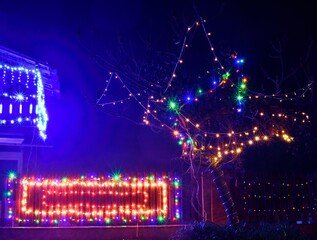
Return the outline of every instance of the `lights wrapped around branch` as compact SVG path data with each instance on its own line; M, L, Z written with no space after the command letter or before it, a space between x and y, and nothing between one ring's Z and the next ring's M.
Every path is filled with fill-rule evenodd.
M200 155L208 159L213 159L218 163L223 162L242 153L244 148L253 144L269 142L276 138L286 142L292 142L294 137L290 130L294 124L309 123L309 116L304 112L297 111L289 106L290 102L304 97L311 89L313 83L309 83L304 87L288 93L270 94L258 93L249 89L248 84L250 78L243 73L242 68L246 61L235 53L230 53L224 61L220 60L211 42L211 33L207 32L205 25L206 21L200 18L187 28L176 62L170 73L163 79L168 79L167 83L158 80L155 84L166 90L149 92L150 86L140 87L136 84L131 87L127 87L128 79L123 78L117 73L111 73L105 92L96 104L102 106L113 104L122 103L126 100L136 100L143 112L143 123L147 125L165 128L169 129L177 140L178 144L183 147L183 156L190 158ZM210 61L201 65L209 67L204 74L194 77L180 72L187 60L185 52L189 50L193 41L189 41L197 31L200 26L209 48ZM103 102L102 98L107 99L110 82L117 78L127 96L120 101ZM283 111L284 107L279 105L287 100L289 112Z
M17 193L13 193L13 185L8 185L8 192L16 194L16 207L15 214L7 217L22 225L47 224L91 224L95 225L112 224L134 224L138 222L148 224L158 224L168 222L179 222L181 218L181 195L180 180L176 177L165 176L161 177L152 175L145 177L125 177L120 174L114 174L113 176L103 177L89 177L52 179L48 178L23 178L18 182ZM12 204L12 200L9 198L7 204ZM9 177L9 183L13 179Z

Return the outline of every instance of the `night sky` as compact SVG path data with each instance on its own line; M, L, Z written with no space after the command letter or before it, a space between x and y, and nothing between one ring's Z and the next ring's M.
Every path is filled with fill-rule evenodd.
M259 77L261 68L269 65L272 43L278 40L286 42L287 63L295 63L297 59L304 58L311 43L312 48L311 52L316 63L316 44L315 40L316 28L314 24L316 14L312 3L304 1L293 3L286 1L196 1L194 5L192 1L131 1L127 0L105 1L28 1L0 0L0 45L49 64L52 68L57 69L60 83L60 98L46 97L49 117L47 148L36 148L26 151L26 159L30 159L29 172L58 174L105 173L116 171L127 172L166 172L183 171L187 169L178 159L181 150L169 132L155 130L136 124L131 121L108 114L106 110L96 106L98 94L105 86L108 75L108 71L100 66L95 59L96 55L106 57L108 52L115 52L118 42L118 36L129 42L136 53L143 47L138 38L150 33L158 47L163 48L172 36L171 23L176 19L182 19L188 23L195 19L198 13L208 21L206 27L213 33L215 49L233 49L246 58L247 63L246 68L255 86L261 84L263 76ZM312 63L312 78L317 75Z

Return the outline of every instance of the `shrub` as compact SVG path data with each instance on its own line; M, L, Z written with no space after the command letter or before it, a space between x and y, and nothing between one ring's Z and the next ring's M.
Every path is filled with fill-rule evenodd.
M173 235L171 236L170 240L220 240L224 239L226 240L230 239L235 240L301 240L305 239L301 233L297 229L290 225L281 223L277 223L273 224L264 222L257 224L241 224L236 227L224 226L220 226L216 224L206 221L198 222L196 221L192 223L187 225L183 228L179 230Z

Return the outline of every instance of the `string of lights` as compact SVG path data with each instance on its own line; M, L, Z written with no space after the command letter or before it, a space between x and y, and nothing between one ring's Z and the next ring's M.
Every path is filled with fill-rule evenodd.
M179 222L181 219L181 194L180 179L176 177L150 175L145 177L125 177L118 173L105 177L85 176L70 178L40 178L30 177L17 180L15 175L10 175L7 182L7 198L8 214L7 219L21 225L27 225L46 224L50 225L61 224L96 224L100 225L105 224L134 224L139 222L146 224L160 224L168 222ZM13 207L13 194L16 194L16 208ZM12 183L17 181L17 186ZM15 214L12 213L15 208Z
M289 143L293 141L296 127L310 122L309 115L304 111L299 110L295 103L307 96L311 89L312 83L292 92L284 93L263 94L249 89L249 78L242 70L246 60L238 57L237 53L227 53L220 62L212 43L211 33L207 32L204 19L200 18L195 23L188 27L181 45L172 71L155 83L162 86L157 89L166 89L162 91L148 91L154 81L148 80L149 87L141 88L135 84L133 89L125 83L125 79L120 72L115 72L115 78L112 77L112 71L103 95L98 100L97 104L101 106L112 104L124 103L128 100L133 100L137 102L143 112L143 124L150 126L155 126L168 129L173 135L182 149L182 158L189 161L193 171L194 162L208 167L215 183L221 200L225 208L229 225L235 225L239 223L229 189L224 180L221 166L236 160L245 148L257 144L266 144L276 139ZM108 101L110 87L115 79L127 95L120 101ZM206 48L210 51L202 52L202 42L195 49L194 41L189 41L198 32L198 28L202 28L203 39L206 39ZM197 59L203 62L198 64L190 58L190 48ZM157 79L155 70L152 75L147 73L147 77ZM116 87L114 92L121 91ZM165 62L160 68L165 68ZM126 79L132 87L131 81ZM152 71L149 67L146 72Z
M119 73L111 73L105 91L96 103L101 106L122 104L130 100L135 100L144 112L143 124L157 126L169 129L177 139L179 145L183 147L183 157L195 157L195 152L205 156L209 159L215 159L220 163L225 160L224 156L231 155L236 156L240 154L245 147L258 143L272 141L275 137L287 142L292 142L293 138L288 129L288 125L296 123L309 123L309 117L306 112L295 111L291 109L289 113L278 108L271 107L273 101L274 106L285 101L293 101L303 97L312 89L312 83L308 83L308 85L292 92L276 94L265 94L250 90L248 86L248 78L242 71L245 60L238 57L236 53L229 55L230 63L227 68L221 63L211 42L211 33L206 31L205 20L200 18L188 27L176 62L164 92L149 95L144 89L134 92L128 88ZM203 31L211 56L212 62L216 64L217 77L211 76L216 70L206 70L207 77L190 80L189 84L182 84L186 81L180 72L179 66L184 64L185 51L190 48L188 38L194 29L201 27ZM109 102L105 101L111 84L117 78L128 95L122 99ZM209 123L213 121L229 121L231 126L226 129ZM229 117L218 116L222 113ZM256 134L253 129L257 129Z
M0 85L0 125L34 125L38 127L40 137L44 140L47 138L46 133L48 118L48 116L45 104L45 95L41 72L35 66L34 69L28 69L23 67L19 67L0 64L0 74L1 78Z
M317 221L317 198L316 193L315 176L293 177L282 176L277 179L267 177L265 178L258 178L254 177L252 181L250 178L241 180L241 192L243 201L242 208L244 218L249 221L264 221L262 220L273 221L279 216L280 221L296 222L301 223L312 223Z

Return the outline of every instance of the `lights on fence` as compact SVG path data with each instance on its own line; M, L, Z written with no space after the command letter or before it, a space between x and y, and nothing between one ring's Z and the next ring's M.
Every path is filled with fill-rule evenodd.
M24 178L19 181L17 207L14 218L17 223L28 224L60 224L64 222L78 224L82 223L101 224L107 224L116 223L120 224L141 222L148 223L154 223L177 222L181 217L180 200L181 194L180 179L166 176L160 177L153 175L139 178L133 177L125 177L120 174L114 174L111 176L98 178L93 176L76 178L66 177L59 179L37 178ZM9 192L13 192L13 186L11 186Z

